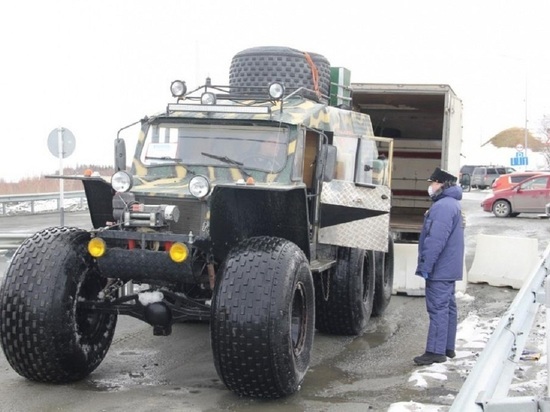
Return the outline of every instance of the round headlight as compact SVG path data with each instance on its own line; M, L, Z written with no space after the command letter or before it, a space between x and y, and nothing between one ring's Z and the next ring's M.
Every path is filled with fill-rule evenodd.
M180 97L184 96L187 91L186 83L184 81L176 80L171 83L170 89L173 97Z
M285 90L283 84L278 82L274 82L269 85L269 89L268 90L270 98L274 100L278 100L282 98L284 94Z
M197 175L192 178L189 183L189 189L191 194L197 198L202 198L208 194L210 190L210 184L209 180L205 176Z
M201 95L201 104L206 105L212 105L216 104L216 97L214 93L208 92L206 92Z
M132 186L132 176L128 173L124 171L118 171L112 176L111 181L111 185L113 189L117 192L126 192L130 190Z

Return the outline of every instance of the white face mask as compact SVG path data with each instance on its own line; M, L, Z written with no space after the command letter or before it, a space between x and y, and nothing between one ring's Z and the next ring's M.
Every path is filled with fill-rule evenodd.
M429 189L427 190L430 197L433 197L434 193L434 190L432 186L431 185L427 188Z

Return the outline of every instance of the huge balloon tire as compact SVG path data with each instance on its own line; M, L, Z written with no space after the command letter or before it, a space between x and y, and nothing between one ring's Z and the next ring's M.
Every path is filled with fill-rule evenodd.
M88 232L74 228L47 228L24 241L13 256L0 288L0 341L7 360L14 370L22 376L34 381L52 383L70 383L84 378L97 368L104 358L111 344L117 320L117 314L97 313L87 309L78 308L79 304L87 299L97 299L97 295L105 287L106 279L100 277L91 257L87 252L86 246L90 236Z
M261 398L278 398L292 394L298 390L308 369L314 333L314 293L312 276L305 254L293 243L284 239L269 237L248 238L230 252L219 273L212 302L211 341L215 366L219 376L228 389L241 396Z
M385 311L390 302L393 291L394 269L394 248L393 239L389 236L388 243L388 252L375 252L375 271L376 275L375 286L372 316L381 316Z
M338 335L359 335L365 330L372 313L375 285L374 256L373 252L355 248L339 247L336 267L315 277L316 305L316 327L320 332Z
M243 94L250 94L257 93L259 86L267 89L268 85L275 81L283 83L288 94L302 87L315 91L315 85L312 67L308 61L305 53L288 47L266 46L246 49L236 54L231 61L229 76L229 83L232 93ZM330 90L330 62L323 56L316 53L308 53L318 73L318 91L324 96L329 96ZM317 101L321 99L319 95L307 90L302 90L296 94Z

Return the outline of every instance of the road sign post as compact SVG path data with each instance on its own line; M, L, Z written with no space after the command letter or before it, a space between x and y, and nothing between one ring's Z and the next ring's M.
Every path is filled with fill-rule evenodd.
M48 148L53 155L59 158L59 176L63 176L63 158L71 155L74 150L76 141L74 136L70 130L62 127L59 127L51 131L48 137ZM60 221L60 225L64 227L64 181L61 177L59 180L59 191L60 195L59 199Z

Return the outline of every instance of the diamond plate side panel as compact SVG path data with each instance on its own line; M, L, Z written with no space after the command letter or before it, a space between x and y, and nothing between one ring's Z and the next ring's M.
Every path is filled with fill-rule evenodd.
M386 214L378 216L320 229L319 234L319 239L320 243L356 248L386 252L388 245L389 223L389 214Z
M327 244L387 252L389 230L389 213L391 206L391 193L389 188L385 186L364 187L356 186L353 182L335 180L323 183L321 203L388 212L382 215L319 229L319 242Z
M337 180L323 183L321 198L321 203L337 205L389 212L390 208L390 200L391 194L390 189L386 186L363 187L357 186L352 182Z

